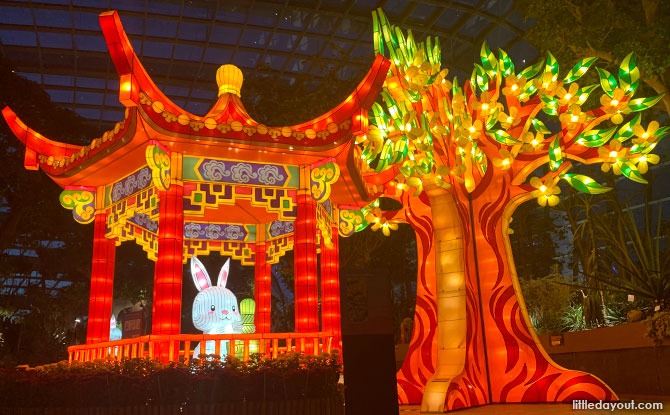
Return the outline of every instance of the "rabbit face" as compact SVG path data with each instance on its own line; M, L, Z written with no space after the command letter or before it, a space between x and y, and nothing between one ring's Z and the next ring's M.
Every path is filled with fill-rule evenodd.
M217 286L213 286L204 265L194 256L191 260L191 271L194 282L199 291L193 303L192 317L195 327L207 334L221 334L242 333L242 322L236 297L230 290L225 287L229 272L230 260L226 261L219 274Z
M231 291L224 287L215 286L208 288L197 295L193 304L192 316L195 327L207 334L223 334L236 333L235 326L242 323L238 303L236 297Z

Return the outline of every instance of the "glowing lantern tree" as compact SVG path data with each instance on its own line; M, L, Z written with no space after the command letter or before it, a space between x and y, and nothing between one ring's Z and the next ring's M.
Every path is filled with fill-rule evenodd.
M447 79L448 70L441 67L441 51L436 37L417 44L409 31L406 36L379 11L373 14L376 52L386 55L392 61L379 103L373 106L369 133L359 138L361 156L370 168L369 180L384 195L400 197L417 207L425 199L431 228L435 267L434 280L422 281L428 287L434 283L433 301L417 301L417 316L426 315L426 321L415 321L415 337L429 338L431 321L438 327L429 344L416 348L415 354L422 353L423 366L435 364L432 377L427 383L419 370L409 368L418 357L410 355L398 375L400 398L411 402L423 393L422 410L444 410L496 402L570 401L574 399L616 399L609 387L591 374L561 368L548 357L531 328L513 265L508 236L510 216L518 205L534 197L541 206L558 204L559 180L563 180L579 191L594 194L610 190L588 176L572 172L574 164L601 164L602 169L641 183L650 163L657 163L660 158L651 151L670 130L653 121L645 126L639 113L655 105L662 97L634 98L640 76L633 53L623 61L616 76L598 67L599 84L581 85L577 83L596 61L595 57L583 59L562 76L553 55L519 71L504 51L493 53L485 43L481 50L481 64L475 64L470 80ZM374 214L373 206L361 210L362 220L388 232L395 220ZM432 361L424 353L430 349Z

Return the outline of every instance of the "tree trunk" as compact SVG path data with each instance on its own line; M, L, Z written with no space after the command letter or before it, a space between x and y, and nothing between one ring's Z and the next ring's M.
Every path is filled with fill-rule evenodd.
M508 234L509 219L526 191L511 185L507 172L494 172L490 182L481 184L472 194L468 194L459 186L454 189L463 230L465 257L467 328L465 363L462 372L450 382L444 405L447 410L491 403L514 402L569 402L574 399L609 400L617 398L611 389L596 377L586 373L564 369L553 362L543 349L530 325L511 256ZM434 207L434 216L443 215L442 211L436 212Z
M422 411L442 410L449 381L462 371L465 354L466 335L465 292L465 270L463 264L463 239L460 221L453 196L442 188L425 184L427 199L404 197L405 219L413 228L416 234L418 261L417 295L412 335L406 359L397 375L400 404L423 402ZM436 261L436 254L441 259Z
M416 198L405 197L403 201L405 220L412 226L416 235L417 257L417 282L415 310L412 331L407 354L403 363L396 375L398 384L398 396L400 404L417 404L421 402L426 383L435 371L438 337L434 328L437 323L436 284L435 279L435 253L433 241L433 227L429 203Z

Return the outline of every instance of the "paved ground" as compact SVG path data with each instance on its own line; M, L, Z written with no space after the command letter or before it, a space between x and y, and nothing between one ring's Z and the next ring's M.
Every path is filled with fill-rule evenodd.
M662 397L658 398L653 398L635 399L635 402L664 402L664 410L637 410L629 409L601 410L593 409L573 410L572 405L568 404L505 404L489 405L451 412L456 415L571 415L576 414L587 415L616 414L647 414L651 415L664 414L670 414L670 397ZM427 415L436 413L421 413L418 405L416 406L401 406L400 411L400 415ZM630 400L622 399L622 402L630 402Z

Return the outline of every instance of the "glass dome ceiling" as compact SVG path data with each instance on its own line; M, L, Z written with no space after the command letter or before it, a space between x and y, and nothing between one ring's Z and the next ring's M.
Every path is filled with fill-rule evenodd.
M204 0L170 1L111 0L92 2L86 0L0 1L0 51L12 64L17 73L42 85L54 102L74 110L102 130L122 118L122 107L118 100L118 78L108 54L97 16L104 11L117 10L126 31L141 61L158 86L179 105L196 114L205 114L216 98L215 71L221 64L232 63L241 68L247 80L263 79L264 88L299 86L307 90L325 82L347 83L353 87L367 71L373 59L371 11L381 6L392 23L413 31L415 38L422 41L427 34L440 37L445 67L460 77L468 77L484 40L493 48L503 48L518 63L537 59L538 54L522 37L529 24L513 10L512 0L320 0L210 1ZM243 101L253 100L243 90Z

